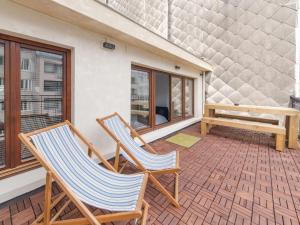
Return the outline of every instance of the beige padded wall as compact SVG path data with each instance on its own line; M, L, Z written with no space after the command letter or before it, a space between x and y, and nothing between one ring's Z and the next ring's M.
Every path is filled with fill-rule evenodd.
M297 15L295 4L289 4L290 0L161 0L141 0L108 0L110 6L151 30L165 37L194 54L205 59L214 66L214 72L206 76L207 88L206 93L208 102L218 102L262 105L285 106L289 104L289 96L294 93L295 38L295 31Z
M107 4L112 8L128 17L138 23L146 27L152 31L166 38L167 38L168 28L168 0L107 0Z

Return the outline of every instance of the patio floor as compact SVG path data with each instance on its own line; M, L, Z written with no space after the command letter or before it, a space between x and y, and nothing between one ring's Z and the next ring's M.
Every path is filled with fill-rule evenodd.
M274 148L274 139L268 135L241 130L219 127L211 129L211 133L189 149L185 149L169 143L162 139L151 144L160 151L168 151L172 149L181 149L181 158L180 162L182 170L180 174L180 201L181 207L177 209L170 205L160 193L149 184L144 198L151 204L148 220L148 224L164 225L187 224L263 224L300 224L300 150L286 150L282 153L276 152ZM33 221L35 217L42 212L43 204L43 189L41 188L32 192L0 205L0 225L15 224L13 225L27 224ZM72 205L65 210L63 218L73 218L79 215L78 211ZM181 131L192 135L199 136L199 123ZM165 175L159 178L169 189L173 189L173 177ZM60 189L54 188L54 194L58 193Z

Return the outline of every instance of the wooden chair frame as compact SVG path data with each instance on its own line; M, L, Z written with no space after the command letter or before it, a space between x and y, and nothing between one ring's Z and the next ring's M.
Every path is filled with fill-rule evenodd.
M67 121L41 129L25 134L20 132L19 137L22 142L31 152L39 162L46 170L45 200L44 213L39 216L32 224L37 225L89 225L87 224L97 225L108 222L125 220L136 219L140 219L142 225L146 224L149 205L145 200L143 200L148 177L148 173L146 171L141 190L138 200L136 209L134 211L126 212L109 213L109 214L94 216L85 204L73 193L71 189L67 187L62 179L58 175L53 168L44 158L31 141L31 136L55 128L65 125L68 125L73 133L88 147L88 155L91 157L93 153L107 168L115 172L117 172L114 168L96 148L81 135L81 133L68 121ZM57 221L57 219L72 201L84 217L80 218L63 220ZM59 185L63 192L51 202L52 188L52 182L54 181ZM58 210L56 214L51 216L51 210L60 202L67 197L67 200L62 207Z
M180 206L178 201L179 183L179 173L180 169L179 164L179 153L180 152L176 151L176 168L160 170L152 171L154 170L147 170L131 152L118 138L115 134L113 134L105 124L104 121L114 116L118 116L122 122L130 131L133 138L138 138L145 147L145 149L152 153L157 154L157 153L150 145L146 143L138 133L116 112L100 119L98 117L96 120L111 137L116 141L117 145L115 155L115 159L114 166L116 171L122 172L124 168L128 161L126 161L126 164L118 171L119 163L119 158L121 149L123 149L126 153L135 163L137 168L144 172L149 172L149 178L153 183L167 198L174 206L178 208ZM162 184L155 177L155 175L160 175L163 174L175 174L174 196L172 196Z

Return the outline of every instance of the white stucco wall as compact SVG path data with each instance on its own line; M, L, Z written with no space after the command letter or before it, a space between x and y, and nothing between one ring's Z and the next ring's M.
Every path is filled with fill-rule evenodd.
M202 112L202 78L199 74L200 72L185 65L151 53L128 44L117 41L112 37L106 37L50 17L16 4L7 0L2 0L0 3L0 33L2 33L37 41L67 48L72 49L72 90L73 94L72 99L72 121L79 130L109 157L114 150L114 144L96 123L95 118L104 116L117 111L128 121L130 117L130 84L131 64L135 63L174 73L196 78L195 83L195 118L175 124L165 128L144 135L147 141L151 141L173 132L197 121L201 118ZM18 175L7 179L0 180L0 203L8 200L23 193L31 190L43 184L44 180L43 175L43 169L36 169L36 170ZM101 42L107 40L117 45L114 51L103 49ZM175 64L181 67L179 71L174 69Z

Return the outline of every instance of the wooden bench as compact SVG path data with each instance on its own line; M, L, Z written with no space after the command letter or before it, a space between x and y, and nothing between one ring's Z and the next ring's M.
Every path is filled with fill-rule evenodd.
M244 112L249 113L274 115L282 117L285 119L286 136L288 143L288 148L294 149L298 149L298 133L299 127L300 111L295 109L283 107L258 106L250 105L235 105L212 103L205 103L204 117L214 118L219 116L217 115L221 115L221 117L234 118L238 118L242 120L246 120L256 122L270 123L274 125L277 123L276 120L257 118L244 116L230 115L230 111L240 112ZM218 113L219 110L226 111L226 115Z
M217 125L231 127L235 128L251 130L254 131L271 133L276 135L276 150L281 151L285 148L285 139L286 129L287 128L276 125L259 122L241 120L233 119L221 118L207 117L203 117L202 121L201 122L201 135L205 135L209 132L208 125Z

